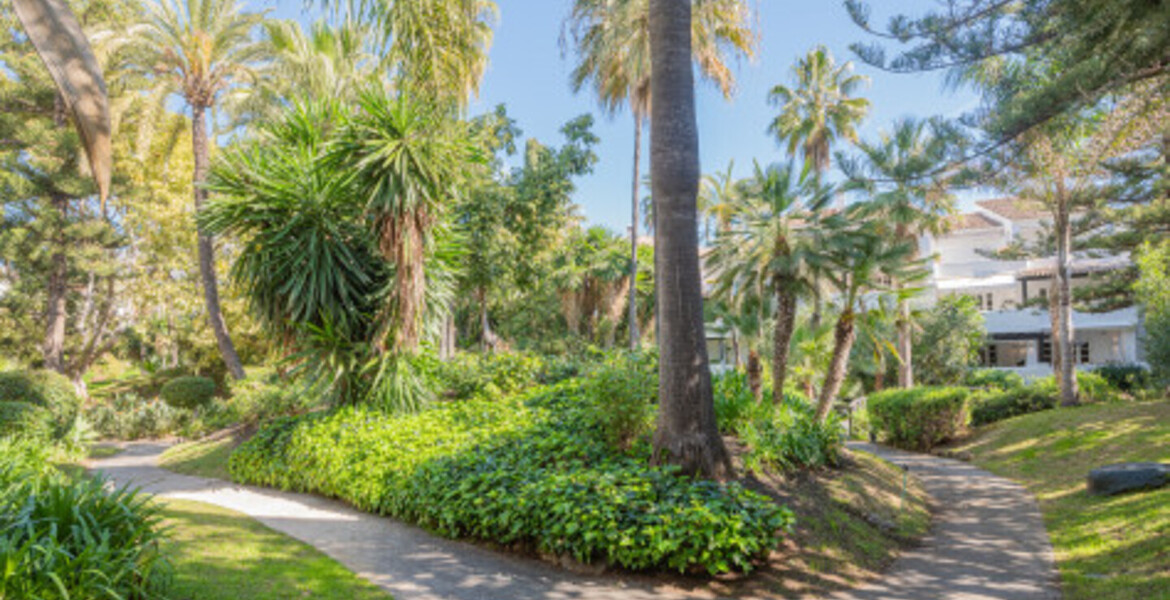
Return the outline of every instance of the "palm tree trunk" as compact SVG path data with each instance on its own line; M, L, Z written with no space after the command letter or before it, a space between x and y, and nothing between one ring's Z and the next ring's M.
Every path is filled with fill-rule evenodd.
M748 382L753 398L758 402L762 400L762 372L763 370L759 353L755 348L749 350L747 360L747 370Z
M786 382L792 337L795 329L795 323L797 299L794 293L784 287L782 282L778 281L776 285L777 313L773 341L773 360L772 364L773 382L773 403L780 404L784 399L784 387Z
M205 302L209 323L215 336L220 353L231 375L237 380L244 379L245 373L241 361L235 349L222 314L215 265L214 246L212 237L199 228L198 235L198 257ZM196 212L203 207L207 198L207 192L202 186L206 179L210 160L210 149L205 117L205 107L196 104L192 105L192 136L194 160L194 197Z
M639 202L640 170L643 118L640 112L635 109L634 114L635 123L632 194L631 207L632 211L631 228L631 241L630 280L628 308L629 334L629 343L630 351L637 351L640 339L637 315L637 283L638 260L637 256L639 221Z
M816 415L818 422L826 419L845 379L849 356L856 336L853 310L850 308L843 311L836 324L834 334L834 347L829 369L819 398Z
M65 370L64 350L67 320L67 306L68 262L66 254L66 241L64 234L67 219L68 197L56 194L52 199L52 205L59 220L53 235L54 250L51 259L51 270L49 274L45 338L43 348L44 368L64 374Z
M1076 406L1079 402L1076 375L1076 356L1074 328L1072 321L1071 275L1071 218L1068 205L1063 199L1058 206L1057 224L1058 262L1057 274L1059 303L1059 328L1062 356L1060 379L1061 405L1066 406Z
M651 100L651 171L653 188L655 229L659 244L655 256L659 345L659 415L653 441L652 463L679 465L683 474L722 480L732 476L732 465L717 428L706 345L698 245L697 200L700 174L691 46L691 0L650 0L649 20L652 71Z

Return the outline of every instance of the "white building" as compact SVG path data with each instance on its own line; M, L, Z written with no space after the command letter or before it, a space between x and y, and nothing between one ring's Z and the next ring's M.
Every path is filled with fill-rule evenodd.
M1048 213L1038 204L1007 198L976 202L975 211L953 218L949 233L936 237L928 236L922 240L923 255L934 255L925 303L947 295L963 294L975 297L985 317L989 342L982 356L985 366L1014 370L1027 377L1050 374L1052 322L1045 305L1037 306L1035 300L1047 297L1053 282L1055 259L999 261L989 255L1015 242L1030 242L1045 234ZM1084 369L1110 363L1135 363L1141 360L1139 338L1140 315L1136 307L1106 313L1073 313L1077 363ZM1084 285L1091 273L1120 268L1129 264L1128 257L1101 259L1074 257L1072 287Z

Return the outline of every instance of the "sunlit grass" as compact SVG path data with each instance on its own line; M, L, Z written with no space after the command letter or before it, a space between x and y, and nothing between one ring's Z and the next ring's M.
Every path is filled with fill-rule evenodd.
M1112 463L1138 461L1170 462L1170 402L1100 405L1043 412L1009 420L990 426L962 448L971 452L977 464L1023 484L1038 497L1056 553L1067 600L1170 600L1170 488L1103 498L1088 496L1085 492L1086 475L1093 468Z
M177 576L169 597L184 600L277 600L309 598L316 600L390 600L391 596L312 547L270 529L246 516L223 508L196 502L166 499L164 514L171 541L169 549Z
M231 480L227 470L228 458L239 442L233 437L229 435L221 437L194 441L178 445L168 449L159 459L160 467L182 474L226 480Z

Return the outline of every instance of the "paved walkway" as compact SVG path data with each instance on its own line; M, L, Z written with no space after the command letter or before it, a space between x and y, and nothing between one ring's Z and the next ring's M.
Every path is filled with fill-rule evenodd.
M161 496L205 502L241 512L276 530L313 545L363 577L392 593L399 600L663 600L713 597L709 592L690 590L637 578L593 577L574 574L539 561L496 552L471 544L438 538L410 525L360 512L338 502L310 495L286 493L173 473L156 467L156 460L167 445L156 443L127 444L123 453L90 464L118 484L130 484ZM1051 549L1035 501L1021 487L963 463L932 457L902 453L862 444L856 447L910 468L943 508L931 536L921 548L904 554L880 583L832 597L836 600L1059 600Z

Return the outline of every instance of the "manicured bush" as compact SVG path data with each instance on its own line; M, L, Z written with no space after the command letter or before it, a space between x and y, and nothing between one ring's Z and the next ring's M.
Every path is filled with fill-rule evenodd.
M206 377L189 376L172 379L160 389L160 398L170 406L177 409L196 410L208 405L214 397L216 388L214 381Z
M85 478L72 481L54 469L43 447L0 442L0 553L4 566L0 571L0 598L106 598L143 599L164 597L172 575L170 564L162 553L163 539L159 507L146 496L127 489L108 489L104 480Z
M1020 388L1025 385L1023 377L1015 372L997 369L977 369L971 371L964 377L963 384L969 387L996 389L1011 389Z
M56 438L63 437L73 426L81 407L81 400L71 382L64 376L52 371L38 370L36 371L12 371L0 373L0 402L22 402L45 408L52 415L53 425L52 435Z
M568 381L550 388L539 388L518 396L442 404L417 414L392 415L358 407L277 420L235 451L229 465L233 478L241 482L319 493L348 501L359 508L413 522L447 537L480 539L557 555L569 555L583 562L605 561L629 569L671 568L676 570L745 571L778 544L778 534L792 524L792 512L734 483L723 485L680 477L673 469L648 466L649 449L635 444L633 457L612 451L587 382Z
M1016 416L1052 409L1058 405L1058 397L1054 386L1034 385L998 391L993 390L974 396L971 403L971 421L973 425L980 426Z
M1103 378L1115 389L1125 392L1130 392L1148 388L1152 383L1150 370L1143 365L1133 364L1112 363L1100 366L1092 372Z
M55 426L53 416L46 408L25 402L12 402L0 401L0 438L17 438L37 440L48 440L52 438Z
M873 426L891 444L902 448L925 451L960 434L967 423L967 404L969 393L968 389L955 387L918 387L920 388L886 390L870 396L867 403L868 413Z

